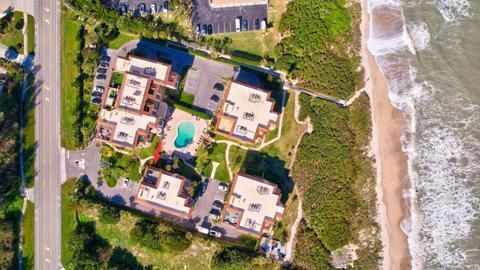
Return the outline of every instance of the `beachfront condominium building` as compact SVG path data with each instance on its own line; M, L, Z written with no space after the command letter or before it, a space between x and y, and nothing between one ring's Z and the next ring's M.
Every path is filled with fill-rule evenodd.
M182 218L189 219L191 218L192 205L188 195L188 191L191 182L182 176L172 174L160 169L148 166L145 171L143 178L138 187L135 199L135 203L148 207L165 214L172 215Z
M236 81L230 81L227 86L221 108L216 117L215 131L220 134L243 142L255 144L261 143L268 131L276 128L279 116L274 110L275 102L270 97L271 92Z
M244 174L237 174L234 179L228 196L226 205L222 214L222 222L233 226L240 231L248 233L256 236L260 236L265 234L270 235L273 231L274 223L283 216L284 207L281 202L281 193L278 186L264 179L257 177Z
M179 76L171 71L171 65L151 60L133 56L131 56L127 59L118 57L113 71L123 76L122 82L119 89L108 89L108 97L105 95L97 124L97 128L96 139L101 142L106 142L115 146L120 147L133 149L139 145L144 143L160 132L168 110L168 105L162 101L167 89L177 89Z

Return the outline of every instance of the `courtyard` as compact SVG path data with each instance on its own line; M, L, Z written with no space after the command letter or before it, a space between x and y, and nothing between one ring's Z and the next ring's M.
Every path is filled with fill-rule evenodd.
M201 118L179 109L175 109L168 120L167 125L164 129L164 134L162 142L162 146L163 151L170 155L175 155L187 160L193 158L196 154L201 144L202 138L208 136L208 129L210 121Z

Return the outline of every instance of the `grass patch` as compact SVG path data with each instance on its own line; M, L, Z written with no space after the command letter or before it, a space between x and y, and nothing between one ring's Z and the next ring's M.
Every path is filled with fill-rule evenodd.
M225 156L227 145L222 143L220 144L215 144L215 143L209 146L201 146L197 153L197 156L195 162L197 170L203 175L207 177L210 177L213 167L212 162L217 162L219 164L216 170L214 178L221 181L228 182L231 180L228 172L228 168L226 163Z
M35 22L33 16L29 15L27 17L27 31L28 47L27 49L28 53L32 53L34 52L35 44Z
M212 37L223 39L225 37L231 38L232 42L229 46L230 51L242 51L247 52L251 54L262 57L265 53L263 46L259 45L262 41L264 32L262 31L248 31L244 32L240 32L221 34L216 34Z
M129 34L131 33L120 32L119 35L112 40L108 43L108 47L114 49L118 49L126 43L132 40L138 39L138 37L137 35Z
M73 85L79 74L79 71L76 64L76 58L80 49L80 43L76 36L80 30L80 26L74 21L66 19L65 16L61 16L61 50L62 54L61 69L61 84L62 88L61 95L61 145L67 149L77 149L75 139L76 135L74 126L76 119L76 107L79 101L77 90Z
M108 146L104 146L101 151L102 169L101 169L103 177L109 187L114 187L116 184L118 179L124 177L136 181L140 181L142 176L139 170L140 166L140 162L135 154L123 154L114 150Z
M0 34L0 43L8 47L15 47L18 53L23 54L23 50L24 42L22 30L23 23L23 12L15 11L14 13L8 14L4 17L1 20L2 25L5 21L6 27L2 30L4 34Z
M186 112L203 119L207 120L211 120L212 118L212 116L206 113L199 111L188 106L186 106L181 103L175 103L174 106L177 109L179 109Z
M191 94L192 93L182 92L181 99L180 97L180 102L187 104L191 106L192 106L195 99L195 95Z
M295 119L295 102L294 93L291 91L289 91L286 96L287 100L286 105L284 109L282 132L280 139L273 143L263 148L262 150L272 156L277 157L285 161L287 166L290 164L294 148L297 143L300 136L305 132L306 126L297 123ZM276 130L267 133L266 142L276 137L278 131L278 127Z
M25 116L23 129L24 141L23 149L24 153L24 158L25 184L27 188L31 188L34 186L35 172L35 153L37 146L35 135L35 89L34 85L35 81L33 75L29 75L28 80L29 85L28 86L23 107Z
M75 230L76 223L75 218L75 202L73 196L75 191L76 183L76 179L74 178L66 181L61 187L61 251L61 261L64 266L67 266L72 259L73 255L70 249L68 244Z
M120 87L123 81L124 74L122 72L118 72L116 71L112 73L112 76L110 84L111 87L118 88Z
M23 269L33 269L34 265L34 209L34 205L31 201L27 201L27 205L23 220L23 240L22 244L23 256L22 261L23 259Z
M159 136L155 136L152 141L150 146L142 148L137 148L136 151L139 155L141 159L144 159L153 156L157 147L160 142L160 138Z

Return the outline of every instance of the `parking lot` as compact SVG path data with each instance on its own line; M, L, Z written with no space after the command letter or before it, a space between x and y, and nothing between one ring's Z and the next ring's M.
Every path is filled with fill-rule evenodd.
M210 4L209 0L193 0L193 8L191 16L194 27L201 26L200 32L205 24L207 29L211 28L211 33L221 33L236 32L236 26L235 21L237 18L241 18L242 29L245 20L246 22L246 26L245 31L257 30L261 30L261 21L267 21L268 13L268 7L266 4L260 5L254 5L238 6L219 8L212 8Z
M207 59L196 57L192 67L188 72L184 88L184 91L194 95L195 97L193 105L198 108L212 115L216 111L223 96L226 82L223 78L233 78L236 72L233 66L218 62L214 62Z
M114 51L109 49L107 50L103 49L100 55L99 64L96 71L93 83L93 86L91 98L91 102L96 105L100 105L105 98L108 94L108 84L109 84L113 69L113 65L115 64L116 60L116 55Z
M120 0L118 1L113 1L113 8L117 9L121 11L121 6L125 7L125 11L128 11L134 14L139 15L141 5L144 5L144 13L156 13L163 12L163 13L168 12L169 8L168 0ZM156 9L152 12L152 8Z

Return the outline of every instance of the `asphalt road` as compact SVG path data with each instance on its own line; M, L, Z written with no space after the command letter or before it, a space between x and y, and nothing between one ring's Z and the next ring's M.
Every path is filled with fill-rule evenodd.
M60 190L61 182L60 171L61 167L60 146L60 26L60 2L56 0L37 0L34 5L35 28L36 32L35 37L36 43L34 64L38 70L36 75L37 81L35 137L38 144L36 155L36 176L34 192L35 202L35 269L39 270L46 269L61 269L60 253L61 233L60 208Z

